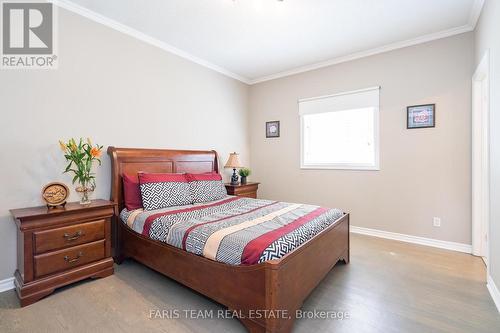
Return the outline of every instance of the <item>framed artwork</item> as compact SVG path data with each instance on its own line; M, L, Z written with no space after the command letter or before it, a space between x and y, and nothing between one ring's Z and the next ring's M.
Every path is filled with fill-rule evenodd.
M275 138L280 137L280 122L278 121L268 121L270 122L266 122L266 138Z
M407 129L426 128L430 128L435 127L435 104L426 104L428 105L423 105L407 106Z

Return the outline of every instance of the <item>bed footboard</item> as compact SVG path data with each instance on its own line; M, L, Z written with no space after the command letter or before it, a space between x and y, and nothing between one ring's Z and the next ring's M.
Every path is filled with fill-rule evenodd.
M273 313L268 312L265 321L261 320L257 321L247 319L241 320L250 332L287 332L291 331L296 315L296 311L300 309L304 301L312 291L323 279L338 261L343 261L347 264L349 260L349 215L345 214L334 226L325 230L299 248L278 260L270 261L265 263L265 297L266 311L272 311Z

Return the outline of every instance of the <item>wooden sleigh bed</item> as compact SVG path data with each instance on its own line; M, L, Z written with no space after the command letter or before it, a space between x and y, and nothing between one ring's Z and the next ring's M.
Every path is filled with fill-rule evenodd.
M250 332L290 332L293 325L296 310L300 309L306 298L338 261L349 262L349 215L345 214L336 222L325 229L311 239L280 259L264 262L259 264L234 266L214 261L188 252L162 242L152 240L130 229L120 221L119 214L124 206L122 179L124 173L133 174L139 172L172 173L181 172L200 173L214 171L219 171L217 153L213 151L198 151L120 148L109 147L108 152L112 161L112 177L111 200L116 203L114 222L114 252L115 260L119 265L125 258L131 258L226 306L241 315L239 319ZM268 314L259 316L255 313Z

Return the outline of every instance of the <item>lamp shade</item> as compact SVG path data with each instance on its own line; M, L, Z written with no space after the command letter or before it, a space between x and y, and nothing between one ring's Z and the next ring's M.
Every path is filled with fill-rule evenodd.
M224 167L227 168L240 168L242 167L241 163L239 159L239 153L238 155L235 151L234 153L230 153L229 157Z

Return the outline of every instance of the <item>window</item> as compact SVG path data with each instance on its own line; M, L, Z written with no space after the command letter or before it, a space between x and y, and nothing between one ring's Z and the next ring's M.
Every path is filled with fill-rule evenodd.
M379 100L379 87L333 95L299 100L299 110L301 125L301 168L322 169L346 169L379 170L379 140L378 136Z

